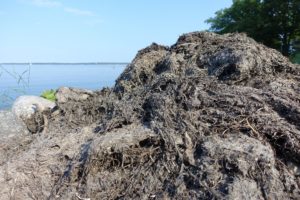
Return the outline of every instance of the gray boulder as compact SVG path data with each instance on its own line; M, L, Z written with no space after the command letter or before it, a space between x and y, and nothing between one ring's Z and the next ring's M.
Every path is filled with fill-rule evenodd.
M55 103L43 98L36 96L19 96L21 97L17 98L13 105L12 110L12 111L16 118L18 120L25 124L29 131L33 133L41 132L45 128L45 124L47 124L47 113L51 113L49 112L54 108L56 104Z

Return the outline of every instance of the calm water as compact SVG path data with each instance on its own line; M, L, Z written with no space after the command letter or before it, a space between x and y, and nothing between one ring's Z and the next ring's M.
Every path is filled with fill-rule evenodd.
M126 64L100 64L66 65L52 64L46 65L44 64L40 65L35 64L31 65L0 65L0 109L4 109L9 108L17 97L21 95L40 95L45 90L56 89L62 86L83 88L90 89L100 89L104 87L109 87L114 85L115 81L125 68Z

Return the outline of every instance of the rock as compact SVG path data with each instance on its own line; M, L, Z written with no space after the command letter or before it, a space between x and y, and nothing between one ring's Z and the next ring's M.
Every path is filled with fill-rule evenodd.
M46 112L50 112L50 110L54 108L56 104L55 103L41 97L35 96L21 96L17 98L12 107L12 111L18 120L22 121L26 126L30 132L34 133L41 132L44 128L44 124L46 123L45 116Z
M56 98L58 99L60 103L66 103L70 101L70 100L79 101L84 101L88 100L89 97L93 96L94 92L90 90L81 89L75 88L74 88L63 87L59 88L56 94Z

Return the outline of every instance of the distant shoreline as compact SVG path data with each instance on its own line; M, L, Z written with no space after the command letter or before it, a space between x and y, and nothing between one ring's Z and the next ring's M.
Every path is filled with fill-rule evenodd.
M67 63L61 62L35 62L31 63L30 62L26 63L0 63L0 65L107 65L111 64L116 65L125 65L130 64L127 62L89 62L73 63L65 62Z

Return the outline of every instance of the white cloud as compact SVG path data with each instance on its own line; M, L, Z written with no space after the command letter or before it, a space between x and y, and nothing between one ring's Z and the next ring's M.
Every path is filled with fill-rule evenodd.
M74 15L83 16L88 16L93 17L97 16L95 13L89 10L84 10L72 7L65 6L60 0L18 0L21 2L29 3L35 6L40 7L45 7L49 8L58 7L63 11L67 13L70 13ZM98 20L91 22L92 25L98 24L101 22ZM2 15L1 11L0 10L0 15Z
M58 1L50 0L32 0L31 3L36 6L43 7L58 7L62 6L62 3Z
M65 6L64 11L70 13L77 15L86 16L95 16L95 15L92 11L86 10L77 9L77 8L66 7Z

